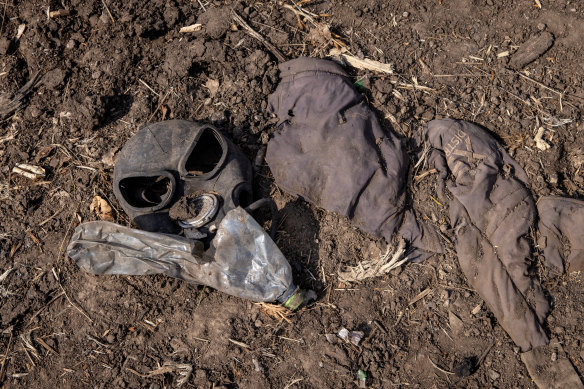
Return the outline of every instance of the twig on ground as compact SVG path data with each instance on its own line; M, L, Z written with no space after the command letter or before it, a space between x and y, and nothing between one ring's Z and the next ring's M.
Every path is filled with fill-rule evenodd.
M159 93L158 93L152 88L144 81L142 79L138 79L139 83L140 82L148 89L158 97L160 97Z
M453 375L456 373L448 371L441 368L431 360L431 359L428 355L428 359L433 366L433 367L442 372L448 375Z
M150 122L156 113L160 110L170 93L170 91L168 91L164 97L163 97L155 110L149 117L147 122Z
M296 378L298 379L294 379L287 384L284 388L284 389L288 389L297 383L303 380L303 378Z
M6 362L10 353L12 344L13 336L13 329L11 329L10 332L10 336L8 344L6 349L1 363L0 374L0 382L3 382L4 374L5 372Z
M42 338L38 337L34 339L47 350L56 356L60 356L58 352L48 345Z
M36 72L29 81L12 95L6 94L4 93L0 94L0 120L3 120L10 116L24 105L24 100L34 87L40 79L40 73Z
M105 0L102 0L102 2L109 16L112 21L112 23L115 23L115 20L109 9L109 8L106 3Z
M29 320L29 324L33 322L32 321L50 305L64 295L64 292L62 292L56 296L41 308L35 313L33 315Z
M90 323L93 323L93 320L78 306L70 299L61 283L59 278L56 273L55 268L52 268L53 274L56 280L64 295L70 304L77 310L86 318L88 319Z
M59 251L58 253L57 260L60 260L63 250L64 246L63 246L68 236L70 231L73 224L75 215L79 207L79 205L78 204L72 214L69 225L68 225L66 233L63 238L59 247Z
M414 181L417 182L429 175L434 174L438 172L437 169L433 168L431 169L426 171L414 177Z
M259 41L274 55L279 62L286 62L286 57L274 46L247 24L242 17L238 15L235 11L232 11L232 16L235 21L245 30L247 34Z
M228 338L229 341L238 346L246 349L250 349L250 346L242 342L240 342L230 338Z
M362 69L374 71L387 74L393 74L394 72L392 64L387 64L377 61L369 59L359 59L358 57L348 54L344 48L339 49L335 48L329 52L329 56L337 56L349 65L357 69Z

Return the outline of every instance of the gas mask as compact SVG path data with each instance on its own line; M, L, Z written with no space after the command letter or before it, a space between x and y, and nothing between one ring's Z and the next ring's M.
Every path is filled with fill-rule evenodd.
M193 122L175 120L146 125L128 141L119 154L114 171L114 193L122 207L140 229L135 229L103 221L82 223L76 229L67 250L69 255L83 270L95 274L116 274L135 275L164 274L190 282L210 286L226 293L256 301L277 301L294 311L311 296L293 284L291 267L273 240L277 224L277 209L272 199L264 198L252 203L251 165L248 159L214 127ZM266 205L272 210L272 225L271 238L250 214Z
M212 233L226 213L239 206L245 208L252 203L252 171L250 162L235 145L212 126L200 123L177 120L149 124L140 129L124 146L118 156L114 171L114 193L122 207L140 229L153 232L178 233L184 228L186 236L197 239Z

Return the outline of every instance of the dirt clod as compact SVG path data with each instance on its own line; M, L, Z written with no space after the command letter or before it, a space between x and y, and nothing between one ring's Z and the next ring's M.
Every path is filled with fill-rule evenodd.
M509 63L511 67L520 69L531 63L542 55L553 45L554 37L552 33L548 32L544 32L531 38L521 45L517 51L513 54Z

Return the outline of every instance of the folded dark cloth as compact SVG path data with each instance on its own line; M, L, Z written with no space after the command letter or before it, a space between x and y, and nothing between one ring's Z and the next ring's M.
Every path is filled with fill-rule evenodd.
M584 232L584 201L554 196L540 198L537 204L539 216L539 247L543 249L546 266L558 273L562 274L565 270L572 271L584 271L584 239L582 239Z
M367 105L342 68L332 61L310 58L299 58L280 64L281 82L274 93L268 97L268 111L279 119L279 127L268 144L266 160L279 187L289 193L299 196L320 207L347 217L356 225L365 231L385 238L389 241L402 224L405 237L427 253L443 252L437 233L410 215L404 219L406 187L409 159L400 140L392 133L383 129L374 113Z
M527 177L524 171L507 153L489 133L472 123L448 119L429 121L426 131L426 139L434 149L431 159L453 197L450 206L450 215L455 237L455 245L461 267L471 285L480 293L504 329L524 352L549 342L542 325L549 311L549 304L537 279L529 271L531 263L530 246L525 237L534 223L536 211L533 199L525 185ZM453 181L445 181L449 172L453 175Z

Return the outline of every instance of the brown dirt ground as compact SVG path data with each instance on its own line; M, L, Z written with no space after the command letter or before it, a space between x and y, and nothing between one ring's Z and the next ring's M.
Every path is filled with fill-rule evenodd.
M164 277L97 277L81 272L63 253L73 228L79 223L97 218L88 211L94 195L100 195L113 206L117 223L129 224L112 194L113 156L142 123L172 118L215 122L253 160L274 126L264 115L267 97L278 81L277 61L262 45L232 25L229 10L233 8L289 58L303 55L322 56L331 49L329 38L307 34L311 24L277 2L167 1L7 0L0 5L0 91L13 93L38 71L43 76L27 100L27 107L0 123L0 274L12 268L0 285L0 357L4 387L141 387L158 388L174 386L178 373L149 374L167 361L192 365L192 374L184 387L338 387L355 388L358 368L367 372L367 386L383 388L535 388L513 344L462 277L453 251L359 284L340 284L335 273L342 267L379 254L386 244L353 229L346 220L280 193L264 164L255 175L256 197L272 195L284 215L276 241L292 264L297 282L316 291L320 299L283 322L268 316L253 303ZM322 1L302 5L325 22L353 54L395 64L396 75L385 76L365 71L351 71L387 128L391 128L406 140L419 134L422 123L438 116L473 120L492 131L528 172L535 197L553 193L584 199L582 110L584 101L584 5L578 1L542 1L542 10L532 0ZM551 335L559 339L579 372L584 372L584 279L579 273L555 278L539 271L554 308L547 325ZM507 68L509 58L497 54L511 52L542 29L554 33L554 47L524 69L529 79ZM412 185L411 200L421 215L448 229L447 209L432 201L436 177L430 176ZM450 372L464 359L476 357L493 344L480 368L467 379L439 371L431 362ZM47 169L46 179L35 181L10 173L16 163L34 163ZM331 337L343 327L366 332L364 341L358 348ZM543 123L551 150L536 150L533 137ZM202 31L180 35L180 26L203 23ZM450 326L449 310L459 316L464 325L456 331ZM47 10L70 9L70 15L47 18ZM414 84L415 80L428 90L399 89L399 83ZM27 26L18 43L13 39L21 23ZM431 292L415 303L409 303L427 287ZM414 162L418 150L409 147Z

